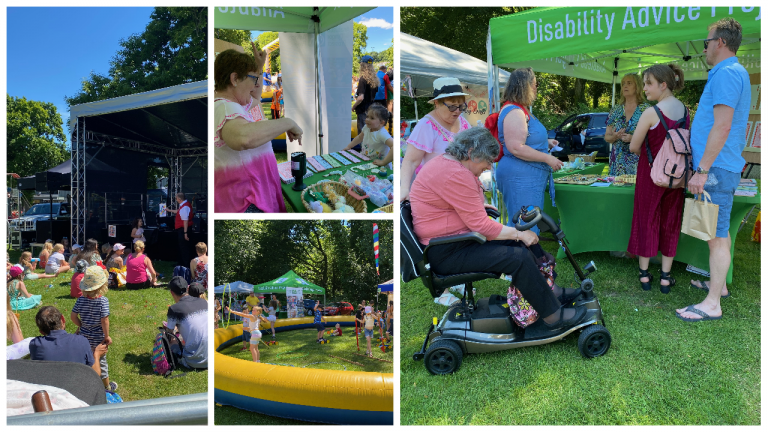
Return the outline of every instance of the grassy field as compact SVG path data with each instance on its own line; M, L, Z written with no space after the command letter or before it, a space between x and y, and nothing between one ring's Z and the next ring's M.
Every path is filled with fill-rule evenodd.
M342 327L343 337L326 337L331 343L321 345L316 343L317 333L314 329L304 329L277 333L278 345L268 346L260 344L260 362L302 368L306 367L320 369L393 373L393 363L375 360L358 355L356 340L353 327ZM214 409L214 424L219 425L285 425L312 424L240 410L236 408L216 405ZM222 350L222 354L249 361L253 360L249 350L241 351L242 343L236 343ZM371 340L375 358L393 361L393 355L391 349L384 352L377 348L377 340ZM364 354L366 349L366 339L360 335L360 354ZM266 341L272 338L265 332L262 340ZM355 364L330 356L332 355L360 364Z
M187 372L187 376L171 379L165 379L153 373L150 358L157 329L165 321L169 305L174 304L169 290L161 288L139 290L110 290L107 294L110 304L110 332L113 342L107 355L110 379L119 385L117 393L126 401L139 400L207 392L208 371L189 371L182 368L181 372ZM70 312L76 300L70 297L70 283L72 272L52 279L26 280L25 284L29 293L42 295L42 306L53 305L61 311L67 321L66 330L71 333L76 332L76 326L70 322ZM39 309L35 308L21 312L20 324L24 337L30 337L40 335L33 318ZM175 263L159 261L152 261L156 271L164 275L161 282L170 280ZM12 263L17 263L20 251L8 251Z
M410 358L421 346L432 317L441 317L446 309L434 303L419 279L402 285L401 306L405 319L401 320L401 425L439 424L464 425L513 424L517 425L658 424L756 425L761 423L761 358L760 245L749 240L756 216L756 211L737 237L734 266L734 281L729 287L733 297L722 300L724 318L718 321L687 323L675 317L674 309L701 302L704 292L689 287L689 280L696 276L685 271L685 264L675 262L672 271L678 282L669 295L661 294L658 288L659 265L650 265L655 278L652 292L642 292L637 281L637 261L612 257L606 252L577 254L576 259L582 265L594 259L598 270L593 276L596 294L601 303L607 326L612 336L612 346L605 356L590 360L583 359L578 352L576 334L552 344L488 354L466 356L460 370L451 376L430 376L422 364ZM506 292L508 284L501 280L487 280L476 284L478 297ZM573 286L572 270L566 259L558 260L559 284ZM554 254L557 244L543 241L543 247Z

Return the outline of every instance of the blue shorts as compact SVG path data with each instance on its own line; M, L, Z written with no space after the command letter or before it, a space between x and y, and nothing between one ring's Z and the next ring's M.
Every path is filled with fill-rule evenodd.
M250 342L251 338L251 333L248 331L243 331L243 341L246 342Z
M730 218L733 204L734 194L738 186L741 177L740 173L736 173L725 170L721 168L712 167L709 172L716 177L718 184L711 186L705 186L705 190L710 196L713 204L719 205L716 234L717 238L727 238L729 233L730 225Z
M373 337L374 331L373 329L364 329L364 336L367 337Z

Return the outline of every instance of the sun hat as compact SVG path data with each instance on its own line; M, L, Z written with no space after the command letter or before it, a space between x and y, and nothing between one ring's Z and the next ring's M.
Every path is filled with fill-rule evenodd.
M75 272L80 273L85 273L85 272L89 265L88 261L82 259L78 261L77 260L75 267Z
M369 55L366 55L361 58L361 63L366 63L373 64L373 57Z
M80 283L80 287L81 291L86 292L93 291L102 287L107 283L107 275L105 271L101 268L97 266L91 266L86 269L85 274L83 278Z
M451 77L442 77L433 81L433 98L427 102L430 103L439 99L448 98L458 96L470 96L469 94L462 92L463 88L457 78Z
M113 251L116 251L125 249L125 246L120 243L115 243L113 246Z
M24 271L20 268L16 266L12 266L9 271L11 278L15 278L22 274L23 272Z

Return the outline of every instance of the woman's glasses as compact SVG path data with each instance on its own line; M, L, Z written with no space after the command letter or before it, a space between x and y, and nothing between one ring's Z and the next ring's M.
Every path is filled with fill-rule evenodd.
M257 85L258 83L259 77L257 76L248 74L247 77L252 78L254 81L254 85Z
M467 104L465 103L462 104L457 106L458 105L447 105L444 101L443 104L447 107L450 112L454 112L458 109L462 111L465 111L467 108Z

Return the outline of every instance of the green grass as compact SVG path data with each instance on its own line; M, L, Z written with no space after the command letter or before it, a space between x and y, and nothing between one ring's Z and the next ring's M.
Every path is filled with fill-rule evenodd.
M260 362L285 366L304 367L319 369L393 373L393 363L379 361L356 355L358 352L353 327L343 327L343 337L326 337L331 343L321 345L316 343L317 333L314 329L295 330L277 333L278 345L267 347L260 343ZM260 414L226 406L216 405L214 409L214 424L219 425L285 425L312 424ZM243 344L239 342L220 351L222 354L249 361L253 360L249 350L241 351ZM378 342L373 338L372 345L375 357L392 361L393 355L391 349L383 353L377 348ZM366 348L366 339L360 335L360 353L364 355ZM361 366L328 356L331 355L364 365ZM270 336L263 331L263 341L271 340Z
M430 376L421 362L414 362L410 356L420 348L432 317L441 317L446 309L434 303L419 279L402 285L401 307L408 319L401 320L401 425L441 424L554 424L565 425L588 424L760 424L761 392L760 351L761 347L760 244L749 241L757 211L737 236L734 265L734 281L729 287L733 297L722 300L723 320L689 324L676 318L674 309L701 302L704 293L689 287L689 280L697 276L685 271L685 264L675 262L672 271L678 282L669 295L661 294L658 288L658 265L650 265L655 278L652 292L641 291L637 278L637 260L611 258L607 252L578 254L575 259L582 265L594 259L598 270L593 276L596 294L601 303L607 327L612 334L612 346L605 356L589 360L583 359L578 352L576 334L556 343L489 354L466 355L460 370L449 376ZM508 284L501 280L487 280L476 284L479 297L506 292ZM565 258L558 261L559 284L574 287L572 268ZM550 241L541 243L548 252L556 251L556 243Z
M140 290L110 290L107 294L110 304L110 336L114 339L107 356L110 380L118 383L119 388L117 393L126 401L140 400L207 392L208 371L191 371L181 368L181 372L187 372L187 376L171 379L165 379L153 373L150 358L155 337L158 332L157 328L165 321L168 308L173 302L169 290L156 288ZM70 283L72 272L55 278L24 281L29 293L42 295L42 306L53 305L61 311L67 321L66 330L71 333L76 332L76 326L70 322L70 312L76 300L70 297ZM24 337L38 336L39 332L34 321L38 308L20 312L20 324ZM160 282L170 280L175 263L159 261L152 261L156 271L164 275ZM12 264L17 262L21 251L8 251ZM47 288L51 283L54 288Z

